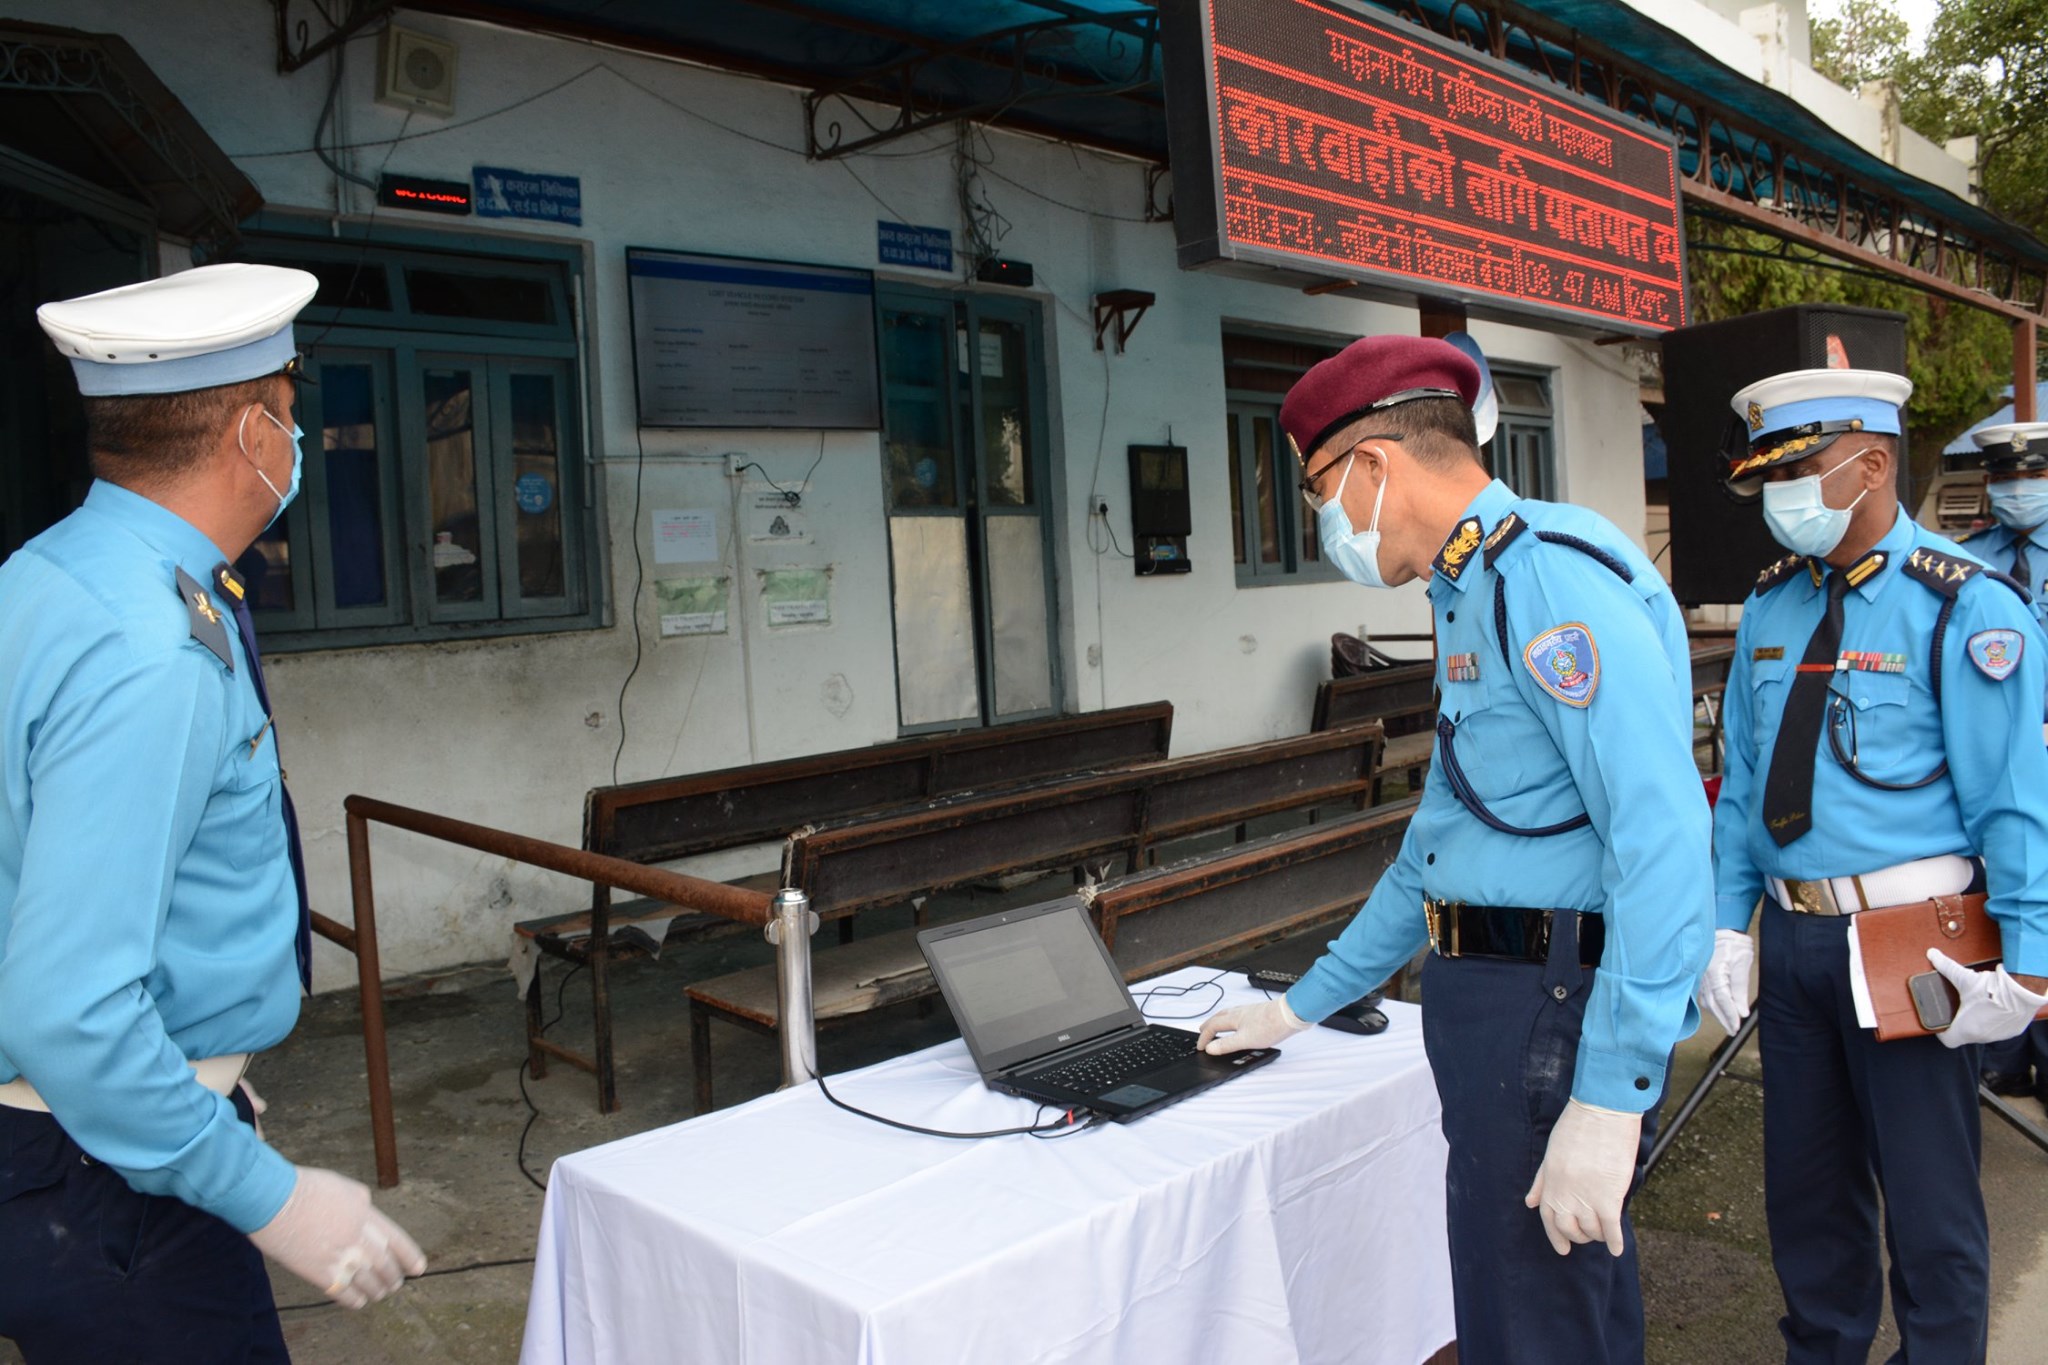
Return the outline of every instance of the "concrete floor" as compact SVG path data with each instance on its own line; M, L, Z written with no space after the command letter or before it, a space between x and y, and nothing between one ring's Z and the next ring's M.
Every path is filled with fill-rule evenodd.
M517 1356L542 1197L514 1163L529 1113L519 1091L524 1014L503 969L494 965L394 985L388 1010L403 1184L377 1201L417 1237L432 1261L431 1273L385 1303L355 1314L325 1304L311 1289L280 1273L275 1285L294 1359L302 1365L376 1365L380 1362L512 1362ZM1746 1365L1783 1358L1774 1323L1781 1306L1769 1263L1762 1210L1759 1095L1755 1087L1728 1079L1681 1137L1637 1201L1651 1362ZM624 1111L599 1116L590 1077L559 1065L527 1088L539 1113L526 1143L526 1164L541 1175L555 1156L687 1118L692 1096L683 984L771 958L768 946L751 936L672 947L662 961L624 964L614 975ZM347 993L312 999L292 1039L257 1062L251 1078L270 1102L269 1139L291 1158L373 1180L356 1001ZM2048 1326L2048 1157L1987 1114L1983 1175L1994 1234L1995 1312L1993 1365L2033 1365ZM909 1005L822 1034L819 1049L823 1067L841 1071L953 1037L943 1005L924 1018ZM720 1104L739 1102L773 1088L779 1065L770 1039L714 1024L715 1081ZM1002 895L963 892L936 911L947 918L1058 895L1063 882L1050 880ZM578 1047L589 1040L588 984L580 975L567 983L557 1036ZM1713 1024L1684 1048L1675 1091L1688 1086L1721 1036ZM1261 955L1273 965L1300 969L1321 945L1319 934ZM883 911L871 921L877 932L908 920ZM1736 1069L1755 1075L1753 1050ZM19 1359L0 1340L0 1363ZM548 965L551 992L564 969ZM1878 1358L1893 1346L1888 1327Z

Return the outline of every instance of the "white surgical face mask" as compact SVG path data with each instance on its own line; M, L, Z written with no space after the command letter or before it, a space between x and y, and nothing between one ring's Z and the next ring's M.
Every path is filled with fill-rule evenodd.
M293 466L288 490L280 492L248 450L244 437L248 413L246 411L238 428L238 445L266 486L278 500L278 506L264 530L277 520L300 491L303 470L302 429L295 423L288 429L265 407L259 409L266 418L290 437L293 449Z
M1390 586L1381 575L1378 560L1381 537L1377 525L1386 486L1384 477L1376 494L1371 522L1367 530L1360 532L1354 530L1342 504L1342 495L1356 452L1346 457L1346 468L1335 493L1318 511L1319 540L1326 560L1352 581L1368 587L1385 588Z
M1988 484L1987 492L1993 514L2002 525L2018 530L2030 530L2048 521L2048 479L2025 478Z
M1793 553L1822 558L1839 545L1849 528L1852 510L1869 493L1867 488L1846 508L1827 507L1821 487L1823 480L1859 463L1863 451L1823 475L1812 475L1780 482L1766 483L1762 491L1763 513L1772 537Z

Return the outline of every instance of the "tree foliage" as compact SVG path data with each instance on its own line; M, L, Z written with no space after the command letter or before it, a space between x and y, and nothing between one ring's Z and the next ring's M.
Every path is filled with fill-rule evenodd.
M1890 0L1846 0L1837 15L1812 24L1812 63L1817 71L1851 90L1873 81L1891 81L1898 91L1903 122L1938 143L1969 135L1978 138L1977 179L1988 207L2039 236L2048 229L2048 0L1945 0L1921 53L1909 50L1907 27ZM1694 216L1691 221L1691 276L1696 313L1702 322L1797 303L1827 303L1895 310L1907 316L1908 371L1916 387L1908 418L1916 475L1930 473L1943 445L1990 410L2011 378L2011 325L1997 315L1836 265L1761 232Z

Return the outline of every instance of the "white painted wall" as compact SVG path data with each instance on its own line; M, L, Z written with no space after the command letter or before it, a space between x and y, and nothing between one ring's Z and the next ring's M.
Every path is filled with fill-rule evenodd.
M800 477L820 452L816 433L645 431L636 441L623 249L632 244L872 267L878 218L958 227L948 134L842 163L817 163L750 139L801 147L798 93L763 82L440 17L405 13L400 22L460 43L458 111L445 121L372 103L373 43L353 43L339 116L343 142L407 137L352 153L355 169L464 179L476 161L581 176L584 227L520 226L517 231L587 244L593 442L610 530L611 629L466 644L357 649L278 657L269 667L318 909L348 919L341 799L354 791L572 844L579 838L583 791L611 779L622 681L640 658L625 704L624 780L863 745L897 734L880 444L874 434L831 433L805 499L815 542L767 562L733 538L727 451L743 451L783 483ZM1178 270L1171 225L1143 223L1144 169L1128 161L996 132L987 194L1011 225L1002 251L1034 265L1046 314L1065 705L1076 710L1171 698L1180 754L1303 731L1333 630L1426 631L1428 615L1419 587L1384 594L1340 583L1239 590L1231 561L1220 335L1227 320L1348 337L1418 329L1414 311ZM362 217L369 203L306 155L265 155L309 146L328 75L324 65L279 78L265 4L146 5L105 0L9 0L20 18L123 35L277 207ZM395 974L503 955L512 920L580 904L579 890L550 877L383 829L373 836L385 970ZM1617 354L1534 330L1478 323L1473 330L1497 359L1554 368L1562 490L1634 532L1644 524L1636 384ZM1125 446L1169 435L1191 449L1195 526L1192 574L1139 581L1126 560L1088 548L1090 489L1108 500L1117 541L1130 548ZM635 536L650 579L649 511L716 507L723 555L735 585L733 631L723 636L660 640L650 591L633 598ZM752 597L757 569L828 564L833 570L832 624L768 632ZM1148 289L1159 296L1123 355L1094 350L1088 300L1105 288ZM352 981L353 961L324 943L315 949L318 986ZM377 220L430 228L448 222L386 209ZM728 875L745 861L721 857L703 869Z

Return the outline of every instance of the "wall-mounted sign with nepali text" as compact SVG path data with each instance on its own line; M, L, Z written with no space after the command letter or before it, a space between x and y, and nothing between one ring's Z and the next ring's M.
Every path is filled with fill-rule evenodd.
M1394 297L1448 298L1485 311L1540 317L1578 330L1654 333L1686 324L1683 241L1674 146L1658 129L1606 110L1383 12L1365 12L1336 0L1163 0L1167 94L1181 264L1277 269L1292 279L1351 279Z

